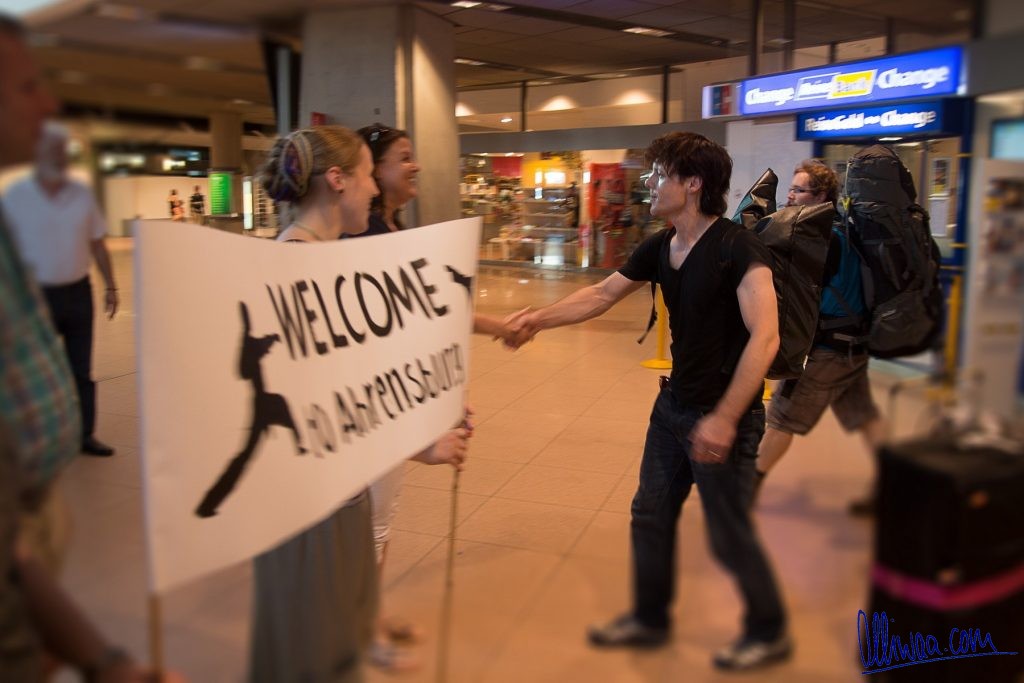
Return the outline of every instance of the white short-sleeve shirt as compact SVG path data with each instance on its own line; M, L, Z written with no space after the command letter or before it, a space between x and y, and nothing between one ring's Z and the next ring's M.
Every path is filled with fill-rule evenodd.
M54 196L47 194L34 177L30 176L10 185L0 201L7 221L23 259L41 285L52 286L73 283L88 275L91 256L91 241L105 237L107 227L90 188L70 178Z

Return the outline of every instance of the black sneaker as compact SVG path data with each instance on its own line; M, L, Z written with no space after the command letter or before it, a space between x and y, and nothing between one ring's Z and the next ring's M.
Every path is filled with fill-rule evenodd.
M779 662L789 658L792 653L792 644L786 634L773 641L760 641L743 638L718 651L713 658L713 665L720 669L737 671L753 669Z
M80 453L87 455L101 457L107 457L112 456L115 452L113 448L101 442L92 435L82 438Z
M644 625L631 614L627 614L619 617L605 625L588 627L588 639L591 644L598 647L655 647L663 645L668 641L669 633L668 628L656 628Z

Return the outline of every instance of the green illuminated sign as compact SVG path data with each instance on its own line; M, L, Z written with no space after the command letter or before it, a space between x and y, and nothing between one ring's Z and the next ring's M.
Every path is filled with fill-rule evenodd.
M208 177L209 185L210 213L213 215L221 215L232 213L231 202L231 185L232 173L226 172L210 172Z

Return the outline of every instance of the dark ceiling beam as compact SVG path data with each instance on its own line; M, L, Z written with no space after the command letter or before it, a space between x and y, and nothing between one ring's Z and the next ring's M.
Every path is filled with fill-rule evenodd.
M519 5L507 2L500 2L508 9L495 13L505 15L510 15L548 20L567 24L571 26L582 26L605 29L613 31L620 31L637 26L637 24L567 11ZM675 41L719 48L726 52L725 56L735 55L741 52L730 45L729 40L722 37L678 31L670 28L647 25L651 27L670 31L671 35L656 39ZM450 0L420 0L432 4L451 5ZM457 19L449 16L450 20L457 24ZM479 11L491 11L485 9Z

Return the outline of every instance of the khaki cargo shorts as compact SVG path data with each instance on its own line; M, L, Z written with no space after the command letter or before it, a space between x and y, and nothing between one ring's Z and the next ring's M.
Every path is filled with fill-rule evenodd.
M872 397L867 376L868 358L867 354L851 355L819 347L812 350L803 373L799 378L784 380L778 385L767 408L766 419L767 426L778 431L804 436L815 426L826 408L830 406L844 430L853 432L880 415Z

